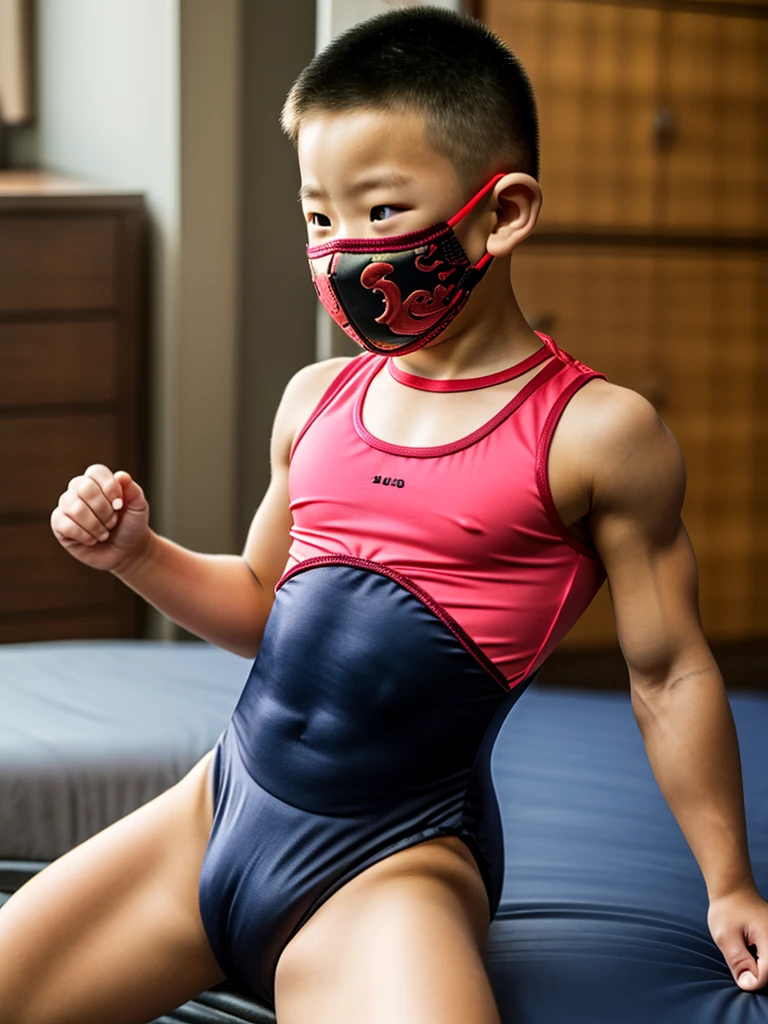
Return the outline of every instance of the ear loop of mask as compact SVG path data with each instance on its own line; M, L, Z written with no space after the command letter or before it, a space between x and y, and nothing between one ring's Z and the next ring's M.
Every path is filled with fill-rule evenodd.
M498 181L505 177L505 173L496 173L478 193L473 197L453 216L447 222L448 226L452 229L492 190ZM486 251L477 264L474 265L474 269L479 270L483 269L493 258L491 254Z

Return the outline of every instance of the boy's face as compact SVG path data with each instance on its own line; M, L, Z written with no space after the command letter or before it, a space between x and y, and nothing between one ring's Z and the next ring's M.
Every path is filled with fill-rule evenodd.
M310 246L342 238L373 238L411 232L448 219L470 198L449 158L435 151L426 141L423 116L415 111L387 112L372 110L359 110L348 112L320 112L307 116L298 135L298 152L302 181L301 198ZM484 233L462 223L456 231L473 263L485 252Z

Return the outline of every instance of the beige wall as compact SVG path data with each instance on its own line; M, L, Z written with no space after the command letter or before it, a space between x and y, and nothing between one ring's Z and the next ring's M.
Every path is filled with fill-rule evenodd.
M229 552L237 551L237 447L240 328L242 4L239 0L183 0L180 5L180 217L177 306L176 365L175 455L168 467L172 516L169 525L174 540L196 551Z
M315 300L304 252L307 236L296 198L300 182L294 149L280 131L278 120L283 101L293 80L314 54L314 0L295 0L271 4L247 0L244 7L243 174L243 256L241 400L240 407L239 542L244 541L249 523L269 481L268 443L273 417L285 383L296 370L314 360Z

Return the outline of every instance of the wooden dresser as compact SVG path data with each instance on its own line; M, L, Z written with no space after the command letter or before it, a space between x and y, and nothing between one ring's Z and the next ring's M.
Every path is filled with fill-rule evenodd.
M143 197L43 172L0 172L0 642L77 638L139 637L142 630L144 602L110 574L86 567L67 554L52 535L49 518L69 480L94 462L129 471L141 480L147 480L148 397L146 288L147 236Z

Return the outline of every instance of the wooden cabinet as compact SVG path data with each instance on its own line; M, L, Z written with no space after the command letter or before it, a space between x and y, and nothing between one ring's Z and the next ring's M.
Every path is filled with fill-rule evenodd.
M111 575L91 569L72 559L53 537L48 519L70 479L96 462L146 478L147 409L146 248L145 214L141 196L95 188L91 185L40 172L2 172L0 184L0 642L86 637L140 637L144 603Z
M518 55L532 80L540 113L541 180L544 196L540 228L569 225L591 228L618 224L642 228L652 225L657 217L654 173L656 158L653 142L654 116L658 102L660 11L626 4L612 5L576 0L483 0L482 18Z
M768 418L768 253L738 249L715 251L652 241L605 244L582 240L552 244L529 242L513 260L512 283L528 322L552 332L562 347L604 371L612 382L637 390L653 403L681 446L687 465L687 489L682 516L696 552L700 578L699 595L703 626L712 642L768 635L768 484L765 479ZM606 587L566 640L565 645L615 644L615 629Z
M701 617L709 640L717 643L768 637L768 494L764 454L768 440L768 3L588 2L584 0L484 0L481 16L521 57L536 90L541 122L543 211L537 230L513 257L512 280L522 309L531 324L552 334L560 345L619 384L637 390L654 404L680 444L689 470L683 517L698 558ZM563 644L564 648L611 646L616 640L607 586Z
M660 220L668 230L725 235L768 235L768 5L763 5L762 18L757 8L750 17L722 5L710 4L711 12L676 10L673 2L663 16L662 27L659 97L659 116L667 122L667 134L658 148Z
M606 3L601 0L483 0L480 6L483 19L519 56L533 82L540 113L541 181L545 198L540 228L655 230L751 235L768 233L768 4L641 2Z

